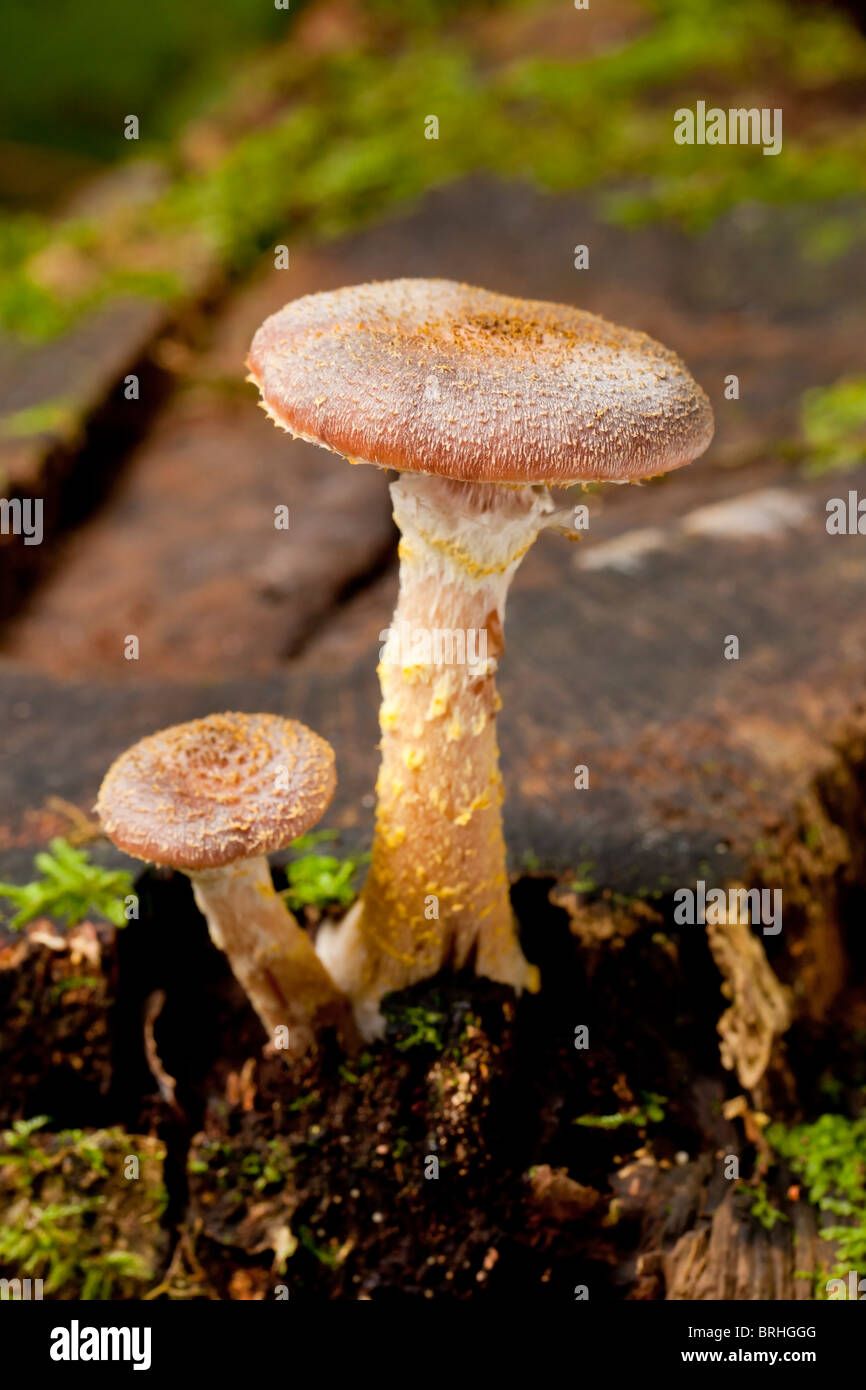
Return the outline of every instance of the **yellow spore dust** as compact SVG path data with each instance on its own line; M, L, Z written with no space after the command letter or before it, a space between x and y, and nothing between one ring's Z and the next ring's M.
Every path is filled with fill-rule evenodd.
M428 719L440 717L447 712L449 692L449 683L446 677L439 677L434 686L427 714Z
M419 534L425 544L449 557L455 565L476 580L487 578L493 575L501 574L517 563L528 550L534 541L535 535L504 560L494 564L482 565L470 554L460 548L454 541L427 534L419 529Z
M490 799L488 793L479 793L472 801L467 808L454 818L454 825L464 826L468 823L474 813L479 810L484 809L488 809L490 805Z

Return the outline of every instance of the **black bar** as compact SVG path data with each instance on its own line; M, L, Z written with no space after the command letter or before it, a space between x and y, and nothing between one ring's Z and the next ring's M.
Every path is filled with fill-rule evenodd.
M93 1383L129 1374L137 1381L183 1369L216 1385L260 1383L279 1369L294 1381L303 1367L330 1380L343 1358L349 1373L385 1372L400 1379L420 1374L428 1385L436 1358L458 1378L475 1362L488 1378L499 1362L512 1373L520 1363L537 1374L558 1355L575 1371L608 1363L617 1375L684 1369L698 1374L715 1365L784 1370L803 1367L823 1374L858 1364L866 1326L866 1309L840 1308L833 1302L690 1303L577 1301L558 1307L551 1303L474 1300L471 1307L454 1300L385 1299L381 1308L349 1316L346 1307L289 1299L270 1303L212 1302L93 1303L8 1301L0 1305L0 1334L8 1366L23 1356L40 1381ZM95 1349L108 1359L84 1359ZM122 1330L103 1339L102 1329ZM115 1349L127 1359L112 1359Z

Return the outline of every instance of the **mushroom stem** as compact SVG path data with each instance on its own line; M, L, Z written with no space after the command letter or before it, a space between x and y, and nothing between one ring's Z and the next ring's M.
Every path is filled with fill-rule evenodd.
M321 931L316 946L334 978L352 999L358 1024L365 1036L375 1036L384 1027L378 1005L386 994L433 975L447 963L459 969L472 960L477 973L520 989L538 989L538 970L524 959L515 931L506 867L495 716L500 704L495 685L496 664L504 648L503 623L507 591L516 568L542 528L559 521L548 490L457 482L421 474L405 475L391 486L395 520L401 532L399 602L381 654L381 764L377 787L377 818L371 865L361 897L339 927Z
M320 1029L335 1026L345 1044L352 1043L354 1027L348 1002L333 982L308 937L274 889L267 857L257 856L212 869L188 871L197 905L206 918L213 943L224 952L273 1043L278 1043L277 1028L288 1027L288 1054L298 1056L313 1044Z

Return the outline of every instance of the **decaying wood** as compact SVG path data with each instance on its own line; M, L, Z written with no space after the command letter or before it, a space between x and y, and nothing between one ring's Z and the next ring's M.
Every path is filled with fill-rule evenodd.
M707 941L723 978L722 993L732 1002L718 1021L723 1065L729 1070L735 1070L741 1085L751 1092L761 1080L771 1060L774 1045L790 1025L792 1014L789 992L779 982L768 963L762 942L748 922L737 920L719 924L707 923Z

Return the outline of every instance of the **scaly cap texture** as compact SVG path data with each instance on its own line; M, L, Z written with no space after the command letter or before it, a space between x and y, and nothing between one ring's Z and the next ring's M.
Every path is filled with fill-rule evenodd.
M594 480L627 481L662 473L690 462L706 449L714 433L711 404L676 354L646 336L569 306L510 297L448 280L402 279L343 288L298 299L265 321L253 340L248 365L269 416L289 432L357 461L467 481L562 484Z
M170 727L140 741L115 760L102 782L96 808L105 832L119 848L140 859L191 871L212 868L282 848L317 823L333 797L336 781L333 750L327 742L300 723L268 714L224 713Z

